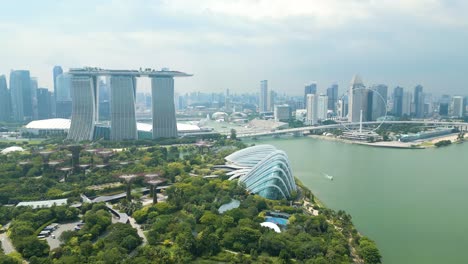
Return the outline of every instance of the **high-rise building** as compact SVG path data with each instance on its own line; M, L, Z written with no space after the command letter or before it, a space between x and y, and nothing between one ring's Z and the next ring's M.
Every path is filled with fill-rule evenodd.
M110 77L106 77L106 81L105 82L101 79L98 84L99 96L99 102L98 106L99 114L99 121L109 121L111 118L111 100L110 81Z
M348 100L348 96L346 95L340 99L338 100L337 107L337 116L341 118L345 118L348 114L349 105Z
M411 114L412 95L412 93L410 92L405 92L403 93L402 104L402 116L410 116Z
M363 121L367 121L367 118L365 114L368 108L368 91L364 85L361 79L357 74L352 79L349 91L348 90L349 96L349 105L348 120L351 122L360 122L361 111L363 111Z
M397 87L394 89L393 96L393 109L392 111L394 116L401 117L403 114L403 97L404 91L402 87Z
M226 89L225 96L224 108L225 110L230 112L232 108L231 106L231 102L230 93L229 89Z
M316 125L318 121L318 96L315 94L308 94L307 97L307 104L306 111L307 109L306 124L309 125Z
M55 86L54 99L56 103L55 106L56 111L55 116L58 118L70 118L72 113L72 103L71 88L72 84L71 80L72 76L69 74L65 73L59 75L55 78L54 85Z
M274 111L275 100L276 94L273 90L271 90L268 92L267 105L267 111L271 112Z
M418 118L423 118L424 116L424 101L423 86L419 85L417 85L414 90L414 109L415 117Z
M54 95L52 107L52 114L55 116L59 117L57 114L60 110L60 109L58 110L56 109L57 95L58 94L57 89L58 89L57 84L57 77L62 74L63 74L63 68L62 70L61 66L54 66L53 71L53 93ZM60 117L61 117L65 116L62 113ZM70 105L70 109L71 111L71 107ZM69 115L68 117L65 118L69 118ZM70 94L70 89L69 92Z
M317 101L317 116L318 120L325 120L327 119L328 107L328 96L324 95L319 95Z
M372 112L370 119L375 121L376 120L380 117L384 117L386 115L387 111L387 105L388 87L385 85L381 84L379 85L375 85L371 88L372 92L371 106Z
M51 96L52 96L50 91L46 88L38 88L37 91L38 112L38 118L39 120L51 118L52 117L51 108L51 103L52 99Z
M38 118L38 100L37 96L38 84L37 78L33 77L31 77L31 98L32 102L31 106L32 110L32 118L33 120L37 120Z
M291 117L291 109L289 105L285 104L283 105L275 105L274 110L274 117L275 121L279 122L283 121L288 122Z
M174 101L170 98L174 98L174 79L171 77L152 77L152 95L153 129L153 138L170 138L178 136L177 131L177 126L176 122Z
M11 98L12 114L13 120L18 122L22 122L26 120L31 120L33 115L32 110L31 82L30 75L29 71L25 70L17 70L15 71L11 71L10 76L10 94Z
M68 135L68 139L76 141L93 140L94 136L94 129L97 121L96 114L96 109L97 105L96 98L96 78L93 76L88 76L85 75L81 76L71 76L71 96L73 100L72 109L72 113L70 129Z
M318 83L314 82L309 83L311 84L305 85L304 92L304 106L308 105L307 104L307 95L310 94L316 94L317 92L317 84Z
M338 100L338 85L336 84L334 84L327 88L328 106L328 110L330 110L334 113L336 113L337 104Z
M10 121L11 115L11 104L10 91L8 90L7 83L5 75L0 75L0 121Z
M135 76L110 76L111 106L111 122L110 139L118 141L121 140L133 140L138 138L136 123L135 106L136 84Z
M259 111L260 113L269 111L268 110L268 81L266 80L262 80L260 83L259 105Z
M461 96L453 96L452 99L452 114L453 116L458 118L463 117L463 97Z
M468 116L468 96L465 96L463 102L463 110L464 116Z
M448 116L449 114L449 107L451 100L451 96L449 95L442 95L439 101L439 115L442 116Z

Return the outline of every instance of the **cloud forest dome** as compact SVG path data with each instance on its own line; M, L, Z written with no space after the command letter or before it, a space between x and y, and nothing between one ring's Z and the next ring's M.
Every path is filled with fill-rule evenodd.
M247 191L258 194L263 197L276 200L291 197L292 192L296 190L296 185L292 173L288 158L285 152L270 145L258 145L241 150L234 153L225 158L228 163L231 167L236 169L228 174L231 180L238 178L240 183L245 184Z

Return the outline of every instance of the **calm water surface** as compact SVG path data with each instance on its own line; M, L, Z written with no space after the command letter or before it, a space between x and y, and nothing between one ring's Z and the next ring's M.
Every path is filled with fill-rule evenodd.
M440 149L410 150L375 148L309 138L287 138L255 141L254 144L271 144L287 152L296 177L312 190L317 197L329 207L336 210L343 209L352 215L354 223L360 232L376 241L384 258L384 264L400 264L409 263L413 264L468 263L468 143L454 145ZM330 181L325 174L333 176L334 180Z

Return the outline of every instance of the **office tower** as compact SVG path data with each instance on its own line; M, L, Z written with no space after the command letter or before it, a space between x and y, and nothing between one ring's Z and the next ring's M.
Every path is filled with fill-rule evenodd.
M349 104L348 100L348 96L346 95L340 99L338 100L337 107L337 116L343 118L345 118L348 114Z
M434 103L432 99L432 94L428 93L424 93L423 95L424 101L424 116L432 117L434 113Z
M47 88L38 88L37 91L38 112L38 118L39 120L51 118L52 115L51 110L51 100L52 102L51 93Z
M88 76L85 75L81 76L71 76L71 96L73 100L72 109L71 125L67 138L76 141L93 140L94 134L94 130L97 118L96 117L96 109L97 105L96 98L96 78L93 76Z
M225 101L224 108L226 111L230 111L231 109L231 102L230 93L229 89L226 89L225 96Z
M55 88L54 97L55 103L56 101L55 107L56 111L55 116L58 118L65 118L67 119L71 117L72 111L72 105L71 86L72 86L71 82L72 76L66 73L57 76L54 83Z
M306 109L307 111L306 124L309 125L316 125L318 120L318 96L315 94L308 94L307 97L307 105Z
M170 138L178 136L177 131L177 126L176 122L174 101L172 99L174 96L174 79L171 77L151 77L152 89L152 102L153 124L153 138Z
M317 86L316 82L311 82L311 83L305 86L304 91L304 106L308 105L307 104L307 95L310 94L316 94L317 92Z
M448 116L449 114L449 107L451 100L451 96L449 95L442 95L442 96L439 101L439 115L442 116Z
M371 107L371 113L372 112L370 120L376 120L380 117L384 117L386 115L387 109L387 105L388 87L385 85L381 84L379 85L375 85L371 88L372 92Z
M327 119L328 107L328 96L324 95L319 95L317 101L317 116L318 120L325 120Z
M333 85L328 88L327 88L328 106L328 110L330 110L334 113L336 113L337 104L338 100L338 86L337 84L333 84Z
M99 117L98 121L109 121L111 118L111 100L110 81L110 77L106 77L106 81L105 82L101 79L98 84L99 96L99 102L98 107L99 113Z
M269 111L268 110L268 81L266 80L262 80L260 83L259 105L259 111L260 113Z
M111 106L111 123L110 140L132 140L137 139L138 135L137 133L135 109L136 81L135 77L131 76L110 76Z
M276 122L285 121L283 122L288 122L291 117L291 109L289 105L285 104L281 105L275 105L274 110L274 118Z
M468 96L465 96L463 102L463 110L464 116L468 116Z
M267 110L270 112L274 111L274 107L275 103L276 93L272 90L271 89L268 93L267 104Z
M461 96L453 96L452 99L452 114L453 116L458 118L463 117L463 97Z
M402 116L403 108L403 97L404 91L402 87L397 87L394 89L393 96L393 115L400 117Z
M410 92L405 92L403 93L402 104L402 116L409 116L411 115L411 111L412 93Z
M12 116L14 121L21 122L32 119L32 107L31 86L31 82L30 75L29 71L25 70L17 70L15 71L11 71L10 76L10 92L11 100Z
M56 109L52 109L52 113L54 116L62 109L57 110L56 108L57 96L58 95L57 90L58 89L57 84L57 77L62 74L63 74L63 70L62 70L61 66L54 66L53 71L53 92L54 96L53 101L53 108L55 108ZM62 113L61 116L64 116ZM69 118L69 117L70 116L66 117ZM71 107L70 110L71 112Z
M423 118L424 116L424 99L423 88L421 85L417 85L414 90L414 109L415 117L418 118Z
M11 103L10 92L8 89L5 75L0 75L0 121L10 121L11 113Z
M349 91L348 90L349 96L349 104L348 117L348 121L353 122L360 122L361 109L363 112L363 121L367 121L367 118L365 114L367 110L368 106L368 91L365 87L361 79L357 74L352 79Z
M38 84L37 78L33 77L31 77L31 98L32 102L31 106L32 110L32 118L33 120L37 120L38 118L38 100L37 96Z

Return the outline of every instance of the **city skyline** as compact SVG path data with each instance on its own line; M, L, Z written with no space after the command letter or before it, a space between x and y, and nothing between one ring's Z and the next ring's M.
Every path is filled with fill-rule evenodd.
M87 12L77 12L90 5L81 2L57 3L51 1L31 2L27 5L15 2L4 3L5 15L0 18L0 33L8 37L0 46L1 65L0 74L9 75L10 69L31 71L31 76L38 78L39 86L53 90L52 67L60 64L65 72L68 68L97 65L108 68L138 68L142 66L180 68L196 74L192 81L178 80L176 92L205 91L221 92L228 88L239 93L256 89L261 78L269 80L271 89L279 93L285 92L300 95L305 84L312 80L317 82L319 91L323 93L328 86L336 82L340 87L348 87L350 77L356 73L365 77L367 84L385 84L390 88L400 86L410 90L420 83L426 91L437 96L444 93L465 95L464 69L468 66L468 55L463 46L468 38L467 23L463 16L468 8L468 4L462 1L383 1L379 2L357 1L338 2L300 1L292 7L285 1L201 1L196 4L177 1L111 1L93 2L94 8Z

